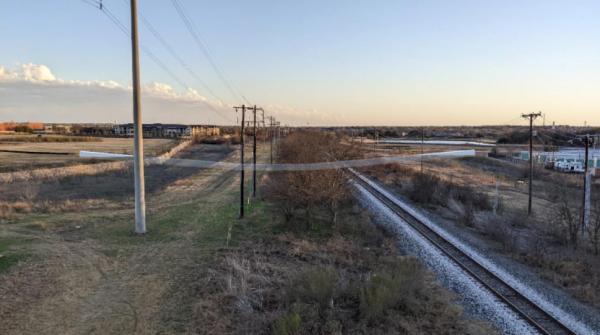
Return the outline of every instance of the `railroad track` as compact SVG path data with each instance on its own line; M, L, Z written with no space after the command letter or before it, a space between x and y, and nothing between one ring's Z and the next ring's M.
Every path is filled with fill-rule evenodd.
M504 281L461 250L397 204L386 195L367 182L366 178L349 168L350 175L355 181L418 232L466 272L485 287L494 295L535 329L542 334L577 334L565 325Z

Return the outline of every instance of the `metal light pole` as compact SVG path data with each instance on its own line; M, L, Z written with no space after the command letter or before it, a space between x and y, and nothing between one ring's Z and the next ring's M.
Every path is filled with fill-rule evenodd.
M143 130L141 113L140 80L139 48L138 41L137 8L137 0L130 0L131 20L132 61L133 102L134 136L134 175L135 197L135 232L138 234L146 234L145 206L144 162L143 141Z

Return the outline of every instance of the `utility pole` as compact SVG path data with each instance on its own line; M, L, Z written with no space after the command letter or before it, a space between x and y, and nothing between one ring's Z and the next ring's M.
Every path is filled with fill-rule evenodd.
M522 114L522 118L529 118L529 126L530 130L529 143L529 183L528 214L531 215L532 211L532 197L533 165L533 122L536 118L541 116L541 112L536 113Z
M132 61L133 106L134 132L134 178L135 200L135 233L140 234L146 234L145 206L144 162L143 137L143 128L141 112L140 79L139 48L138 38L137 11L137 0L130 0L131 22Z
M256 113L257 109L255 104L253 110L253 181L252 198L256 197L256 163L257 159L256 155L257 143L257 132L256 117Z
M263 132L262 136L263 146L266 142L266 126L265 121L264 110L261 109L262 124Z
M533 122L535 118L541 116L541 112L536 113L522 114L522 118L529 118L530 134L529 139L529 178L528 189L529 187L528 206L528 215L531 215L532 211L532 197L533 175Z
M240 206L239 217L240 219L244 217L244 185L245 181L244 170L244 139L245 135L244 131L245 117L246 106L244 105L238 107L234 107L235 110L241 109L242 113L241 125L240 140L240 148L241 152L240 157L241 157L240 174Z
M596 169L598 165L597 162L596 154L597 152L597 143L600 142L600 137L599 135L595 135L593 138L593 141L592 154L594 158L593 162L592 163L592 168L590 172L594 177L596 174Z
M271 115L269 118L269 129L270 147L270 164L273 164L273 138L275 134L274 131L273 127L274 125L274 119Z
M424 146L424 127L422 127L421 130L421 148L420 165L420 171L422 175L423 173L423 164Z
M589 172L589 144L594 140L588 135L584 135L583 139L585 146L584 168L583 191L583 202L581 220L581 224L582 234L584 234L585 230L589 223L590 212L591 190L591 175Z

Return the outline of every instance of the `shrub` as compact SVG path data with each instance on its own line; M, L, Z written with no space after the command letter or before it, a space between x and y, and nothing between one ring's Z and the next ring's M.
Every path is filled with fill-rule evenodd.
M473 227L475 224L475 216L474 209L472 205L467 203L467 204L463 206L462 211L459 213L458 218L458 223L468 227Z
M414 299L418 293L424 273L419 263L413 259L408 260L395 261L374 274L369 279L359 291L360 311L362 317L371 322L383 317L388 309L396 309L411 308L411 305L419 305L417 299Z
M299 314L295 312L292 312L281 317L276 320L273 325L273 335L292 335L297 333L300 327L301 319Z
M507 222L506 218L496 217L488 217L483 224L482 228L483 232L487 235L493 240L499 242L505 251L512 252L516 249L517 235L515 228L511 222Z
M338 277L337 273L331 269L316 268L304 272L296 283L291 293L293 301L298 301L306 303L317 303L321 312L325 310L332 305L336 286L337 285Z
M418 203L448 207L450 199L454 199L464 206L465 210L461 211L460 215L467 215L460 219L466 219L471 224L474 217L474 210L492 210L491 202L487 194L480 192L469 186L456 184L442 179L432 174L424 173L412 173L412 184L408 191L408 195L411 200Z
M419 173L414 176L412 186L409 190L409 198L416 202L433 205L438 204L446 205L443 199L446 198L447 190L442 183L441 179L431 174L423 174Z
M491 202L488 195L484 193L475 191L472 187L468 186L454 184L450 187L452 196L464 205L473 209L482 210L491 210L492 208Z

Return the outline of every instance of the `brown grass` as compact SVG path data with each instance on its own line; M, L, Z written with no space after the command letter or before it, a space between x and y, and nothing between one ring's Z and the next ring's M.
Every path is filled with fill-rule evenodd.
M85 164L54 168L47 168L12 172L0 173L0 183L10 184L18 181L41 180L47 180L58 179L71 176L84 176L123 170L128 168L132 165L130 161L113 161L94 164ZM157 157L167 159L172 157L189 146L192 141L185 141L169 149Z
M0 142L52 142L50 143L56 142L60 143L71 142L100 142L103 140L98 137L74 136L67 136L45 135L39 135L35 136L0 136Z

